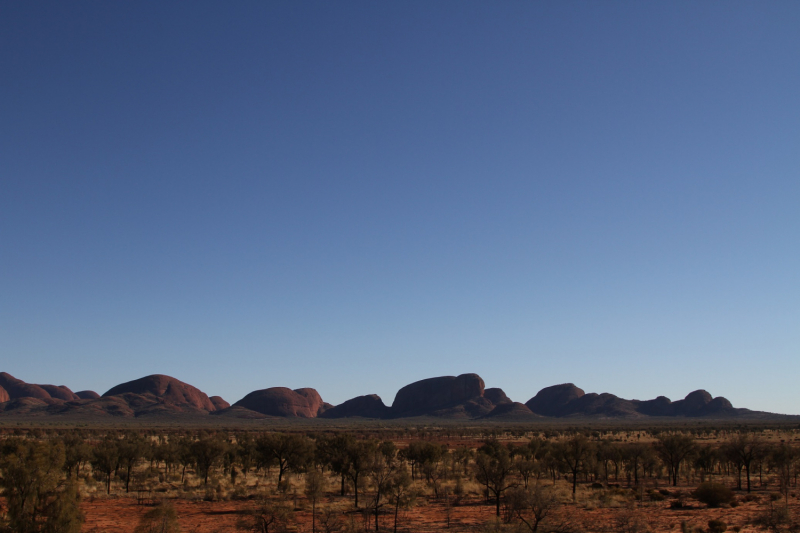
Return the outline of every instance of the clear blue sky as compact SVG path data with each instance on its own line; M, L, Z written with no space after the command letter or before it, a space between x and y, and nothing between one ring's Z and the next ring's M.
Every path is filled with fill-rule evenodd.
M389 404L400 386L430 376L475 372L523 403L545 386L568 381L588 390L642 399L664 394L675 400L700 387L750 408L800 414L800 3L796 2L2 2L0 9L0 368L28 381L105 391L115 384L152 373L167 373L233 402L253 390L273 386L314 387L331 403L376 392Z

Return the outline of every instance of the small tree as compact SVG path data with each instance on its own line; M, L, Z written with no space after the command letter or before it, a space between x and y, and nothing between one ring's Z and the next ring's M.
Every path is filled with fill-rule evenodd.
M377 442L370 440L354 441L347 449L347 460L345 473L352 483L354 490L354 506L358 509L359 482L363 479L362 476L368 472L372 465L372 458L377 450L378 446Z
M751 467L753 463L764 456L766 450L763 442L759 439L757 435L740 433L725 443L723 447L726 454L730 458L736 463L740 464L744 467L746 474L747 492L751 492Z
M255 442L252 436L248 433L241 433L236 436L236 458L241 468L246 483L248 472L252 467L255 459L256 451Z
M779 490L785 499L785 503L788 507L788 499L790 491L790 485L793 474L797 472L795 466L798 456L797 450L788 444L784 443L773 449L770 458L770 464L777 472L779 483Z
M271 502L265 499L261 501L257 507L247 512L237 523L237 529L254 533L279 533L287 530L287 526L291 521L293 517L292 511L288 506Z
M540 525L552 512L557 507L558 501L557 496L551 488L546 488L537 483L531 488L519 489L515 489L510 492L508 497L510 510L513 516L517 518L529 531L533 532L537 531Z
M496 506L496 516L500 516L500 506L501 498L504 492L515 485L510 478L513 469L513 465L508 450L502 447L495 447L493 442L488 442L478 450L475 462L475 472L476 480L486 488L487 492L494 495Z
M107 434L93 449L91 462L94 469L102 473L105 477L107 488L107 494L110 494L110 489L112 476L119 462L119 450L116 437Z
M276 463L279 469L278 484L280 486L287 471L299 471L305 468L313 456L313 450L312 443L305 436L278 433L264 435L256 441L256 449L263 461Z
M65 453L65 459L64 468L68 477L72 477L74 472L76 476L80 475L80 470L81 466L91 459L92 454L92 450L81 435L74 432L70 432L63 437L62 441L64 445Z
M312 470L305 475L305 495L312 503L312 533L316 533L316 504L319 498L323 495L324 489L324 477L320 471Z
M131 474L136 465L143 456L145 449L145 442L138 434L132 433L128 433L124 439L117 441L117 450L119 465L125 469L125 484L126 494L130 489Z
M670 434L660 436L654 445L656 452L667 468L672 480L673 486L677 486L677 482L681 463L691 456L695 452L696 448L695 442L693 438L687 435L679 434Z
M404 467L395 471L391 479L388 489L388 498L394 508L394 525L393 532L397 532L399 509L408 507L412 505L416 497L416 495L412 488L412 480Z
M592 451L592 444L582 435L578 434L566 441L559 443L554 448L554 453L558 462L572 474L572 496L574 501L576 497L577 479L577 474L584 469L584 464L590 456Z
M209 472L223 455L227 445L225 441L215 436L203 434L196 440L189 447L193 461L196 466L198 476L204 480L204 485L208 485Z
M374 491L371 504L375 519L375 530L379 532L379 511L383 504L383 500L389 491L393 481L394 463L392 456L377 451L372 453L369 459L369 465L367 468L367 474L372 483Z

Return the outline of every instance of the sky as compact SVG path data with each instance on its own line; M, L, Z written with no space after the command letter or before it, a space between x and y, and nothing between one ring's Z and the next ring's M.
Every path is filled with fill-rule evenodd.
M588 392L610 392L626 398L681 397L699 388L747 408L800 415L800 31L800 3L796 2L456 2L0 2L0 369L24 380L99 391L148 374L163 372L234 403L250 391L276 386L316 388L330 404L375 392L389 405L400 387L423 378L473 372L522 403L547 386L571 381Z

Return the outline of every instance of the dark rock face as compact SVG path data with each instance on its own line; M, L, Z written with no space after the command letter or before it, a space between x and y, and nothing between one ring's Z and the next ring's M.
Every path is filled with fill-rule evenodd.
M275 387L252 392L234 404L234 407L243 407L269 416L315 418L323 405L323 401L315 389L305 388L293 390L283 387Z
M563 416L571 413L567 406L569 403L585 395L583 390L570 383L547 387L541 390L525 404L532 412L544 416L551 416L556 417Z
M194 387L169 376L161 375L151 375L142 378L118 385L106 392L103 397L117 396L131 394L144 396L149 395L156 398L166 404L177 407L186 407L208 412L212 412L217 409L206 394Z
M359 396L346 401L339 405L326 410L320 414L320 418L345 418L354 417L373 418L377 419L385 417L388 413L389 409L378 395L373 394L371 395Z
M490 401L495 405L514 403L508 397L502 389L498 388L486 388L483 397Z
M672 403L670 399L664 396L660 396L652 400L638 402L637 408L638 412L648 416L671 416L672 410ZM633 402L636 403L635 399Z
M484 381L476 374L463 374L457 377L449 376L425 379L403 387L397 393L391 408L391 416L396 417L424 415L466 403L470 400L483 397L484 389Z
M10 396L6 390L1 386L0 387L0 403L6 402L10 400Z
M684 399L673 402L672 406L674 415L679 415L693 417L700 416L723 415L733 411L733 407L729 401L722 397L713 398L706 390L697 390L687 395Z
M592 393L586 394L572 384L564 384L543 389L526 404L534 413L546 416L562 417L627 418L638 418L646 416L672 417L677 416L697 417L702 416L732 416L738 412L724 397L714 398L707 392L702 390L691 392L685 399L674 402L663 396L645 401L623 399L608 393L598 394Z
M490 412L484 418L515 419L534 419L541 417L532 412L528 407L521 403L517 402L509 402L499 404Z
M78 397L78 398L86 400L91 400L100 398L100 396L97 392L89 390L84 390L86 391L80 391L75 393Z
M494 403L483 397L474 397L465 402L457 404L453 406L425 413L427 415L444 418L463 419L469 419L482 417L486 415L494 409Z

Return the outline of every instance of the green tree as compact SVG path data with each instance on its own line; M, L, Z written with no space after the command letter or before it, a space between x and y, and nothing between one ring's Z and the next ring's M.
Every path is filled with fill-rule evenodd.
M62 441L64 445L65 453L65 460L64 467L68 477L72 477L74 472L76 476L80 475L80 469L82 465L91 459L92 454L92 450L81 434L74 432L70 432L63 436Z
M42 442L19 443L13 453L4 456L0 462L0 486L7 505L7 516L6 523L0 526L0 531L11 533L79 533L83 519L79 506L79 496L75 486L66 479L64 472L65 453L63 443L54 441Z
M371 440L354 441L347 449L347 461L345 469L345 474L352 483L354 488L354 506L358 508L359 484L362 480L362 476L367 473L372 465L372 457L377 452L378 446L378 442Z
M193 461L196 466L198 476L204 480L204 485L208 484L209 473L225 452L227 444L224 440L215 435L201 434L198 439L191 443L190 448Z
M573 501L576 498L577 476L585 467L585 463L590 456L593 448L590 442L582 435L578 434L565 441L557 443L553 450L556 460L572 474L572 491Z
M119 462L119 451L116 437L109 434L104 437L93 449L91 462L94 469L105 476L107 488L107 494L110 494L112 476Z
M496 515L500 517L501 497L506 490L514 486L511 475L514 466L507 448L496 446L496 441L487 441L479 450L475 459L475 476L477 481L486 488L487 493L491 493L494 497L496 505Z
M125 485L126 493L129 492L132 473L137 464L143 457L145 450L145 441L141 436L135 433L128 433L124 438L117 441L117 449L119 464L125 471Z
M305 436L289 434L276 433L264 435L256 441L256 449L264 461L276 463L279 469L278 484L280 486L287 471L302 471L310 461L313 456L313 443Z
M245 482L246 482L248 473L252 467L255 459L256 453L255 441L250 433L241 433L236 436L236 457L239 464L244 475Z
M318 464L328 466L332 471L340 476L340 495L345 496L345 487L351 447L355 446L356 441L352 434L348 433L340 433L331 437L321 436L317 438L315 449L315 460Z

